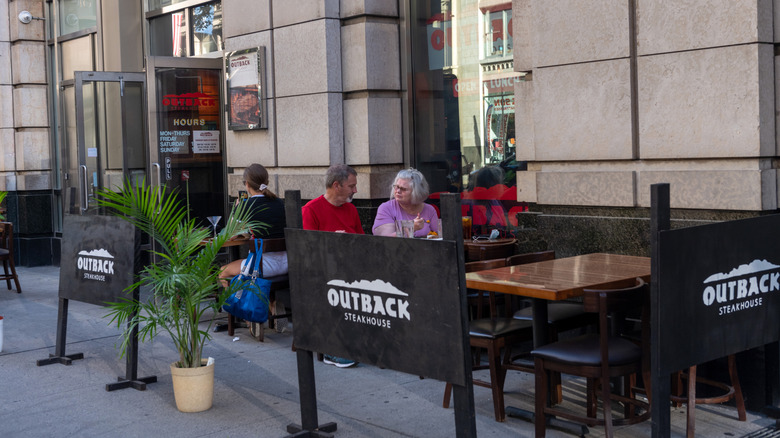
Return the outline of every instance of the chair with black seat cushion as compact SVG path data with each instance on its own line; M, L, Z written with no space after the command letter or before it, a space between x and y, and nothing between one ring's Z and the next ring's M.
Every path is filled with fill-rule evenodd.
M11 280L13 280L17 293L22 293L15 267L14 261L13 232L13 224L10 222L0 222L0 259L3 263L4 273L0 276L0 280L6 280L7 284L8 290L12 290Z
M475 359L472 370L489 369L490 380L473 379L473 384L491 389L493 396L495 419L500 422L505 421L505 414L503 390L506 370L502 365L501 353L503 349L507 355L511 352L511 345L522 342L531 340L533 335L531 322L518 320L506 317L497 317L495 310L495 298L493 292L489 292L492 312L489 317L475 319L469 322L469 336L470 346L474 349L486 349L488 365L482 364L479 353L474 355ZM505 266L505 259L499 259L488 262L472 262L464 264L466 272L472 272L489 269L493 269ZM442 407L448 408L451 396L452 384L446 383Z
M598 321L598 315L584 310L582 303L578 302L553 302L547 302L548 313L547 330L548 336L547 343L558 341L560 333L572 330L581 330L596 325ZM545 251L515 255L507 258L507 265L512 266L551 260L555 260L555 250ZM533 312L531 307L526 307L515 311L513 317L517 319L531 321L533 320ZM527 355L522 354L511 358L511 363L505 365L509 369L525 371L528 365L516 363L520 358ZM562 401L562 389L559 375L553 376L556 393L553 397L554 403Z
M559 333L570 330L579 329L596 324L598 319L596 314L585 311L581 303L564 301L558 302L548 302L548 329L549 337L548 342L554 342L558 340ZM540 252L523 254L516 255L507 258L507 265L512 266L543 261L553 260L555 257L555 252L552 250ZM514 312L513 318L532 321L533 317L532 307L525 307Z
M536 437L544 437L548 414L592 426L604 425L606 437L613 437L613 425L634 424L650 418L650 394L647 390L648 401L637 398L635 389L636 375L641 374L646 388L650 388L649 375L649 286L642 280L637 278L637 285L628 288L608 290L584 290L584 310L598 314L599 332L556 342L536 348L532 351L535 361L535 425ZM579 415L573 410L549 405L548 379L553 372L585 377L587 381L585 415ZM642 309L642 341L640 345L620 335L620 330L624 327L623 316L632 309ZM624 376L623 392L619 394L611 391L610 378ZM624 404L623 418L613 420L612 405L613 399ZM600 419L597 414L597 398L601 399L603 414Z

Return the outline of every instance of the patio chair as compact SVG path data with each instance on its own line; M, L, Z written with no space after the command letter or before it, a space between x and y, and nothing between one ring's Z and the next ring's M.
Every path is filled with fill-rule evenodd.
M14 259L13 236L13 224L10 222L0 222L0 259L3 262L4 274L0 275L0 280L6 280L7 284L8 290L12 290L11 279L14 283L18 294L22 292L15 268Z
M591 426L604 425L606 437L613 437L613 425L634 424L648 419L650 415L649 348L649 286L642 280L637 278L637 285L628 288L608 290L585 290L583 303L586 311L599 314L599 332L548 344L533 350L536 377L535 424L536 437L544 437L548 415L564 418ZM587 380L585 415L557 406L549 406L548 379L553 372L583 377ZM641 346L619 335L624 326L622 315L635 308L642 309L642 339ZM648 402L637 398L635 385L637 373L642 375L648 398ZM611 392L610 378L624 376L623 392L619 394ZM613 419L612 400L620 401L624 407L623 418ZM603 417L597 418L597 398L602 399Z
M491 389L494 407L495 420L502 423L506 417L503 392L506 370L502 365L501 353L503 349L507 355L511 352L511 345L525 341L530 341L533 335L531 322L505 317L498 317L494 310L489 317L475 319L469 322L469 341L472 349L486 349L488 365L481 364L480 354L475 354L472 370L478 370L489 369L490 380L473 379L473 384ZM466 272L472 272L505 266L505 259L499 259L488 262L472 262L464 264ZM446 383L443 402L443 407L448 409L450 401L452 388L451 383ZM489 292L491 307L495 307L495 297L493 292Z

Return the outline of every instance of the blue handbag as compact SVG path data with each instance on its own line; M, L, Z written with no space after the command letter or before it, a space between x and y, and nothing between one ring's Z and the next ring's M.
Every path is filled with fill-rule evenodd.
M269 301L271 282L262 277L262 251L263 243L262 239L255 239L255 252L249 254L246 265L252 268L248 276L244 271L232 279L230 283L231 287L239 289L226 299L223 309L235 317L250 322L262 323L268 320L269 312ZM260 243L258 248L258 240Z

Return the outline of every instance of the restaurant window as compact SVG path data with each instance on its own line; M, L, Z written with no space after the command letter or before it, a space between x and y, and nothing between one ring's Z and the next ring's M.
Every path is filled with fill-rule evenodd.
M484 58L507 57L512 56L512 22L511 9L496 10L491 8L483 10L484 27L485 31L484 40Z
M409 98L411 102L411 150L412 164L423 172L430 185L434 204L441 192L461 192L463 215L472 217L475 235L484 235L497 228L501 233L511 233L512 226L517 224L516 213L526 210L526 204L516 202L516 173L525 169L525 163L515 161L516 150L524 145L517 145L515 139L515 83L524 80L524 74L514 71L512 51L513 46L511 1L489 0L410 0L408 32L411 40L408 64L414 81L409 82Z
M150 46L150 53L154 56L172 56L176 57L207 56L211 53L220 52L224 49L222 34L222 13L221 2L206 2L196 6L176 8L178 1L172 1L150 0L148 4L150 8L155 7L159 9L149 11L146 15L149 20ZM192 3L182 3L188 5Z
M87 29L95 28L97 25L97 0L59 0L58 5L58 37Z

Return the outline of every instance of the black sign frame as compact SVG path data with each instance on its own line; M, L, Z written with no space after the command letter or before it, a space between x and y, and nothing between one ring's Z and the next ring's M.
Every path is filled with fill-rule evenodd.
M415 370L414 374L422 376L454 376L453 391L456 437L461 438L476 437L476 423L472 380L463 246L459 194L442 194L441 205L444 241L426 241L353 235L302 230L300 191L285 191L285 209L287 216L286 238L293 312L296 319L294 342L297 358L302 424L288 424L287 431L295 437L330 437L337 428L337 423L318 424L313 351L333 353L345 352L363 363L384 365L402 371ZM319 288L336 278L352 286L367 286L364 282L343 279L363 277L370 274L351 267L346 275L339 270L351 264L366 267L370 259L378 255L385 259L378 259L379 271L372 270L379 278L380 284L398 282L384 280L392 272L388 267L407 266L400 272L401 276L408 275L409 266L418 266L411 278L436 275L437 271L429 272L415 272L430 266L434 259L423 261L427 257L454 257L437 259L439 264L453 265L452 278L444 282L452 291L441 288L442 282L426 291L413 287L408 291L382 285L377 292L371 287L363 287L368 291L353 291L374 296L392 297L417 301L423 294L439 294L440 301L448 302L444 307L457 309L445 318L451 325L428 335L446 337L445 343L453 347L451 353L463 361L451 360L442 368L425 368L439 362L414 359L415 365L407 366L392 356L360 351L344 343L345 338L358 339L365 347L367 336L346 334L340 329L337 336L307 334L301 327L301 321L317 320L320 307L306 303L310 298L310 291L301 288L302 283L308 282ZM317 264L310 256L313 247L305 245L321 239L319 251L325 251L327 257L319 262L325 267L316 269L327 278L301 280L309 275L308 268ZM390 343L390 351L397 352L401 340L382 335L384 344ZM409 313L408 321L412 320L412 314L418 315L419 306L409 304L404 307ZM394 315L386 312L388 316L402 320L396 303ZM322 313L326 320L332 317L333 309L326 309ZM368 350L385 347L378 342L371 342ZM320 331L325 328L310 324L308 331ZM426 356L429 351L418 351L416 356ZM371 317L376 317L375 306L370 309ZM336 300L332 298L327 306L333 307ZM343 257L337 256L342 251L351 254ZM370 247L353 246L365 243ZM344 317L354 323L354 317ZM408 332L408 328L395 332ZM377 298L369 298L369 303ZM414 252L421 249L426 252Z
M46 359L39 360L35 363L40 366L56 363L68 365L74 360L83 359L83 353L65 355L67 325L68 305L70 299L101 306L106 306L111 302L116 302L123 298L139 299L139 294L136 289L130 297L125 289L135 282L141 267L141 234L132 224L117 217L109 216L84 216L66 215L63 220L59 290L59 304L55 353ZM126 353L126 375L118 377L117 381L106 385L107 391L132 387L138 390L145 390L147 383L157 382L157 376L137 377L138 342L136 326L133 331Z
M669 399L671 390L669 377L671 373L705 362L775 342L780 339L780 254L780 215L777 214L671 230L669 184L651 185L651 342L652 408L652 437L668 436L670 429Z
M293 290L306 292L292 294L292 304L296 314L294 337L296 348L322 352L377 366L458 384L465 385L463 362L463 335L460 330L460 301L458 296L456 243L452 242L287 229L286 236L288 254L306 254L302 257L289 259L290 272L300 272L290 279Z

